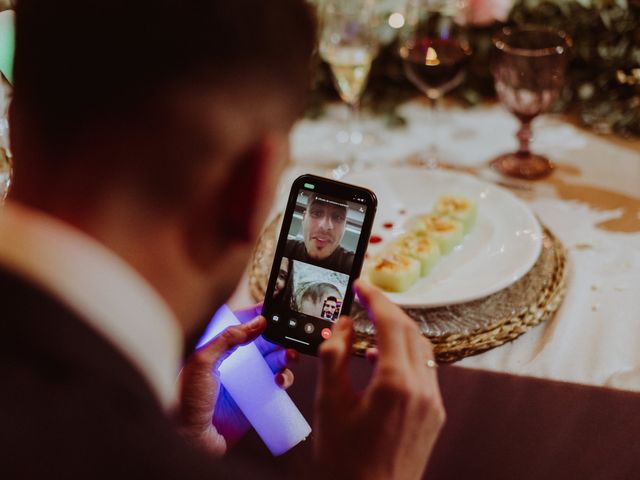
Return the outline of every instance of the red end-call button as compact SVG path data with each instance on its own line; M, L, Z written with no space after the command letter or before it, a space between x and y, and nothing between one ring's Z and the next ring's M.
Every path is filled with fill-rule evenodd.
M330 338L332 333L331 329L327 328L323 328L321 332L321 337L322 335L323 339L328 339Z

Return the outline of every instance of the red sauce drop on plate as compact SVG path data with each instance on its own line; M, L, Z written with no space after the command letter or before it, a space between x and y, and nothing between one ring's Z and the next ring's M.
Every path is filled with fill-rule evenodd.
M372 235L370 238L369 242L372 244L376 244L382 242L383 238L377 235Z
M383 224L383 227L386 229L392 229L394 225L392 222L387 222Z
M397 212L401 215L405 215L406 214L406 210L402 209Z

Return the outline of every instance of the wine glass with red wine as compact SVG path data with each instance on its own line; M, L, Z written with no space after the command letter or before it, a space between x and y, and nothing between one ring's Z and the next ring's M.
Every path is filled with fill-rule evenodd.
M439 102L442 97L461 83L465 74L465 68L470 59L471 51L464 26L460 20L462 18L461 11L464 5L461 0L410 0L407 4L407 20L400 34L400 53L407 78L426 95L430 103L430 124L427 128L432 139L438 122L436 118ZM440 159L435 143L431 141L421 160L422 164L430 168L438 167Z
M565 33L545 26L526 25L513 28L505 28L494 37L495 55L492 67L496 92L502 104L519 119L521 125L517 134L519 149L515 152L501 155L490 162L492 167L506 175L527 179L541 178L551 173L553 166L546 157L531 152L529 146L532 136L531 123L535 117L549 109L560 93L564 83L564 78L570 40Z

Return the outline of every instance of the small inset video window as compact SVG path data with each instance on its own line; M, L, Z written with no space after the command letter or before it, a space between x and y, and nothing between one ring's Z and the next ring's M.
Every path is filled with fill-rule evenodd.
M284 257L282 262L280 271L274 292L274 298L279 297L293 311L334 322L339 318L349 280L348 275ZM279 287L277 282L281 282Z

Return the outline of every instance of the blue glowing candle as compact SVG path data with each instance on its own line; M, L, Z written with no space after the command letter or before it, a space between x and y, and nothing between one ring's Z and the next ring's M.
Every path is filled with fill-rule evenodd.
M311 433L311 428L296 406L286 392L276 385L272 371L254 344L252 343L238 348L235 352L222 362L219 368L220 378L222 383L273 455L281 455L303 440ZM203 345L212 339L227 327L238 325L239 321L227 306L223 305L214 316L198 345Z

